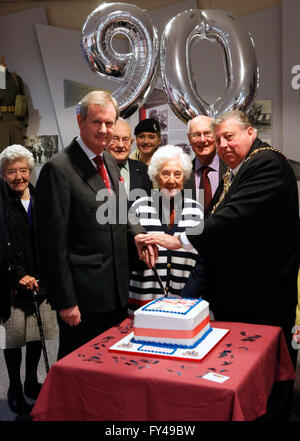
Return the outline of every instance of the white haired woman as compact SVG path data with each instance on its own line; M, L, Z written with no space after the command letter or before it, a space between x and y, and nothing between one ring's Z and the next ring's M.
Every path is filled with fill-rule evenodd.
M34 314L32 299L32 290L37 290L39 297L40 311L46 340L57 336L57 326L55 313L45 301L45 290L39 272L39 266L35 236L35 221L34 188L29 182L34 165L33 155L27 149L20 145L12 145L3 150L0 156L0 172L6 184L8 199L8 211L10 234L10 256L12 264L10 270L11 300L10 317L3 325L6 331L6 338L4 356L9 376L8 403L11 410L17 413L26 413L30 411L31 407L25 399L20 374L22 355L21 349L26 343L25 377L24 389L25 395L31 399L36 399L41 387L37 377L37 370L42 348L37 320Z
M134 202L130 210L130 217L132 222L139 221L147 233L165 233L173 235L178 235L187 229L198 225L200 232L203 220L203 209L198 202L186 196L183 191L184 182L190 175L192 168L191 158L178 146L168 145L159 148L154 154L149 165L148 174L154 186L160 190L153 190L151 197L142 197ZM197 297L201 296L204 292L206 279L204 265L196 250L187 251L182 248L174 252L159 246L156 268L166 291L168 295L179 295L189 278L191 272L197 263L197 270L196 275L198 279L197 288ZM162 296L163 293L152 269L147 268L143 263L138 268L130 273L129 299L129 311L131 312L151 301ZM196 293L191 292L191 297Z

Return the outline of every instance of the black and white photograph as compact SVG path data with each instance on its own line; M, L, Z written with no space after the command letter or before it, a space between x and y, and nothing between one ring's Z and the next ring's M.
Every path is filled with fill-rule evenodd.
M272 104L271 100L256 100L251 107L248 113L251 122L257 131L261 139L268 143L272 145Z
M25 147L33 154L35 166L40 167L45 163L53 156L58 152L58 135L44 135L36 136L32 135L26 137L25 142Z

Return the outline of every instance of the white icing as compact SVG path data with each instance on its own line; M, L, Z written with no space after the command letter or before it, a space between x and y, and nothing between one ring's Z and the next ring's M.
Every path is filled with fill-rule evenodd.
M153 329L162 331L164 330L189 331L194 329L204 320L209 316L209 305L207 301L196 299L166 298L161 298L150 303L145 306L138 309L134 314L134 328L140 328ZM178 337L174 338L164 337L157 337L138 335L133 336L135 341L161 343L191 346L205 334L210 329L210 322L205 327L198 332L193 338Z

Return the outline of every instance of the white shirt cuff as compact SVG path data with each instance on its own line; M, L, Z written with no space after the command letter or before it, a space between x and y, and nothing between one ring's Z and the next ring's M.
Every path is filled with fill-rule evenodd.
M180 240L182 244L182 247L186 250L190 250L194 248L193 246L188 239L185 232L184 232L179 235L180 236Z

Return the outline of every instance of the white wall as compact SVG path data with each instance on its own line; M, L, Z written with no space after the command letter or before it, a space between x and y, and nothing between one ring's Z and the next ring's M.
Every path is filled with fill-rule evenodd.
M258 66L260 71L259 82L259 86L257 92L257 99L264 100L272 100L272 142L274 146L282 150L283 145L282 142L282 92L281 88L282 80L281 63L282 65L281 40L281 7L275 7L262 11L241 17L241 19L254 39Z
M282 8L282 98L283 96L282 111L283 143L283 151L293 159L300 161L300 148L299 144L300 136L300 89L293 89L291 82L294 75L291 72L293 66L300 65L300 0L284 0ZM300 87L300 81L297 82Z
M47 24L47 19L45 13L44 8L37 8L25 11L0 17L0 52L5 58L8 68L11 72L16 71L23 79L29 98L29 124L27 134L58 134L56 121L42 61L39 47L35 32L34 23L40 23Z
M80 32L48 26L44 7L41 7L0 17L0 55L4 55L10 70L15 71L23 77L30 99L30 118L27 134L59 134L63 144L69 142L76 133L74 108L64 109L61 103L57 106L57 100L61 98L62 90L61 85L64 78L95 86L99 84L98 78L89 69L82 58L79 46ZM300 128L299 117L300 93L291 88L291 65L300 64L299 55L299 46L300 0L284 0L282 8L278 6L241 17L254 39L260 72L260 84L257 95L257 99L271 99L273 104L273 145L283 150L288 157L300 161L300 155L297 143ZM209 51L209 57L205 56L207 49L202 49L201 57L197 56L197 47L192 66L197 80L199 92L213 100L224 83L224 74L220 68L220 53L214 49ZM164 8L149 12L155 25L162 31L167 20L181 11L197 7L197 1L188 1ZM133 127L138 117L137 113L130 118ZM13 28L18 32L10 32ZM210 64L207 69L208 59Z
M27 130L27 135L58 135L58 129L51 97L36 35L34 25L36 23L47 24L47 19L44 8L40 7L25 11L0 17L0 54L5 57L6 64L9 71L15 72L22 77L28 98L29 118L29 122ZM32 177L33 183L35 180L35 174L38 175L39 169L36 169L36 173L33 173Z
M91 70L81 54L80 43L80 32L68 30L40 24L36 24L36 31L42 57L55 112L62 146L67 146L78 133L78 128L76 118L76 105L69 107L65 107L64 92L64 80L69 80L85 85L113 92L117 86L116 82L102 79ZM121 46L127 47L127 42L124 40L120 40Z

